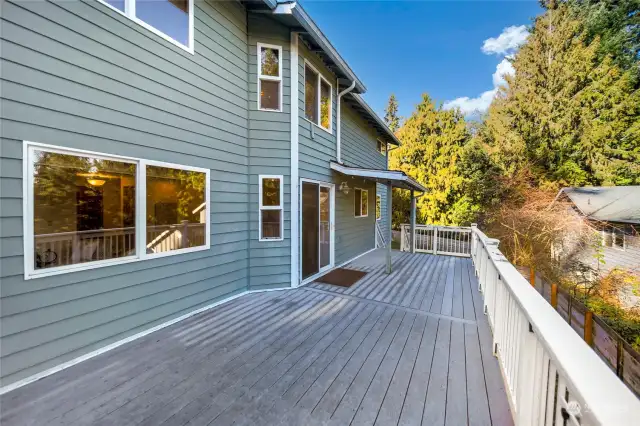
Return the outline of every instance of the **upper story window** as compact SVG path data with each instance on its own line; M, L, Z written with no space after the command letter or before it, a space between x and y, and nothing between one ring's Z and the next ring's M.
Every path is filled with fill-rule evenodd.
M377 149L381 154L386 155L387 151L387 145L386 143L379 140L377 140Z
M193 53L193 0L97 0L102 2L170 42L192 53Z
M25 277L30 278L159 256L205 249L209 248L209 170L191 167L27 143L25 186L25 214L24 229Z
M354 217L368 217L368 190L358 188L354 188Z
M258 43L257 47L258 51L258 108L261 110L278 111L282 111L282 47Z
M283 240L283 176L279 175L259 175L259 240L264 241Z
M332 131L332 85L313 67L309 63L305 63L305 117L313 123L330 132Z

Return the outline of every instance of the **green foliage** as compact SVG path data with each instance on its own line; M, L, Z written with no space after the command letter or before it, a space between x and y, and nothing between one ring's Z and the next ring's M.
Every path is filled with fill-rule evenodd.
M402 143L400 147L390 152L390 168L403 171L426 186L430 190L417 201L417 218L420 223L445 224L458 224L457 220L470 217L469 211L472 207L467 202L458 202L462 196L464 178L459 168L463 147L471 139L463 116L457 110L444 110L440 107L436 107L428 95L423 95L422 101L398 131L398 136ZM396 191L394 195L394 204L399 207L398 211L399 219L406 221L409 201L407 194Z
M400 126L400 118L398 115L398 103L396 97L392 93L388 101L388 104L385 110L385 114L384 118L385 122L391 131L395 133Z
M640 315L620 308L599 298L592 298L586 301L586 305L592 312L603 320L626 341L632 345L636 350L640 350Z
M599 35L590 37L587 24L564 3L558 5L549 3L547 11L536 19L527 43L523 45L513 61L515 76L506 78L508 83L492 104L485 122L486 128L482 133L494 151L494 158L508 176L526 164L530 165L539 186L551 182L559 186L640 184L640 91L637 87L637 72L633 69L622 69L611 55L601 56L602 41Z

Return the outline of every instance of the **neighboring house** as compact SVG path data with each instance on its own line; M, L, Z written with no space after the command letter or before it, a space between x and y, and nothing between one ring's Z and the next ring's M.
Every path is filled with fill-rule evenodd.
M583 246L577 246L573 243L572 238L567 238L560 247L554 248L554 256L559 257L571 255L580 262L601 273L605 273L615 268L623 269L640 276L640 186L619 186L615 187L575 187L563 188L555 199L561 201L568 202L571 207L571 211L583 226L587 226L594 231L594 244Z
M102 351L212 305L250 291L294 287L375 248L376 192L387 192L389 183L417 191L422 188L400 173L387 172L386 145L399 142L360 96L366 88L298 4L269 1L176 1L161 2L86 0L57 2L4 2L2 6L2 139L0 184L1 348L1 386L15 386ZM388 234L389 219L382 220Z

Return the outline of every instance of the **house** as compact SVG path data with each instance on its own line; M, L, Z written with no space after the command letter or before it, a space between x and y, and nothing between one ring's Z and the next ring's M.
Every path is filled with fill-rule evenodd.
M572 187L564 188L558 193L556 200L568 203L572 215L574 215L581 225L587 226L594 231L594 243L586 246L576 246L571 237L564 241L561 248L555 248L555 255L562 257L570 254L587 267L602 274L610 271L615 268L623 269L640 276L640 186L618 186L614 187Z
M381 212L378 234L389 236L390 186L416 191L425 189L402 173L387 171L387 146L400 143L361 96L367 89L298 2L258 1L171 0L163 3L132 0L81 0L60 2L7 1L2 4L2 149L0 154L1 308L2 326L1 385L5 391L43 376L247 292L296 287L376 247L376 202Z

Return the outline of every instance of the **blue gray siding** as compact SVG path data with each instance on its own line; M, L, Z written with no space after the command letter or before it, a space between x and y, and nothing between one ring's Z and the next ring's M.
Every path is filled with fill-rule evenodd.
M378 221L384 233L385 241L389 239L388 234L390 223L388 214L387 203L387 186L383 184L378 183L376 186L376 190L377 194L381 199L381 219Z
M189 54L94 0L58 2L4 2L2 6L2 120L0 244L2 340L1 357L2 385L10 383L226 297L248 289L248 218L257 214L249 199L248 127L248 62L246 10L237 2L196 1L195 14L195 55ZM211 250L29 280L23 280L22 201L22 140L196 166L211 169ZM252 125L260 131L260 122L252 118Z
M291 220L290 213L291 189L290 172L291 168L290 101L290 30L265 15L251 14L249 18L249 152L250 203L249 264L250 289L263 289L290 286L291 243L290 238ZM258 68L257 43L261 43L281 46L283 50L282 64L283 68L283 112L258 111L257 74ZM284 175L284 241L259 242L259 193L259 175Z

